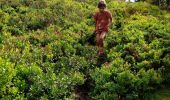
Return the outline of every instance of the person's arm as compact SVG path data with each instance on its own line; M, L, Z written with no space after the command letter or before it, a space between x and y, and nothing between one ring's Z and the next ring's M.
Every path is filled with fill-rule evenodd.
M95 27L96 29L97 22L97 18L98 14L96 12L94 16L93 16L95 23ZM94 33L96 30L95 28L95 30Z
M112 22L112 15L109 11L108 15L109 13L109 20L108 18L109 22L109 28L111 26Z
M93 17L96 25L97 21L97 16L98 14L96 12L94 16Z

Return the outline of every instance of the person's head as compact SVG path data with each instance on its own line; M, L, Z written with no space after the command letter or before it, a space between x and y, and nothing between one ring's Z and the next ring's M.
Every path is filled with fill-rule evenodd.
M104 1L100 1L98 4L99 11L101 12L105 10L106 9L106 5Z

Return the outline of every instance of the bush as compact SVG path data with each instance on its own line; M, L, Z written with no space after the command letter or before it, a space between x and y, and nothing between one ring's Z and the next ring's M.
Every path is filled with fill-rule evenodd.
M53 0L49 1L41 0L16 0L15 2L11 0L1 0L0 3L0 56L0 98L5 100L10 99L73 99L81 93L77 93L77 91L83 92L87 92L91 98L95 100L102 99L110 100L115 99L115 100L124 99L130 100L135 99L150 99L150 94L154 92L163 85L169 84L170 72L170 54L170 49L169 45L170 33L169 23L170 15L165 11L161 10L157 7L144 2L133 3L119 2L108 0L107 5L113 16L113 23L104 41L106 54L103 56L97 56L98 49L95 45L94 22L93 15L97 9L96 6L98 1L91 0ZM85 91L82 90L81 87L85 88Z

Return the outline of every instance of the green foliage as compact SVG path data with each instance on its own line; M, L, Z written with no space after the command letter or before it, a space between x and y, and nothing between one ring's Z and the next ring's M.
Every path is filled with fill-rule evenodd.
M161 79L160 74L158 71L154 71L154 69L150 69L146 71L145 69L141 69L137 72L131 71L130 69L131 65L123 61L123 59L119 59L117 58L108 66L104 66L100 69L96 68L98 69L94 70L96 71L91 73L92 77L95 81L95 88L91 95L93 98L94 99L104 99L111 100L111 98L113 98L117 99L121 96L126 98L127 99L137 99L141 98L145 99L147 96L147 92L148 93L154 89L153 86L158 85L162 82L162 77ZM104 96L103 92L106 93ZM146 97L145 96L146 94Z
M107 35L104 42L107 56L105 59L108 64L102 64L101 59L97 55L98 50L95 44L94 24L93 15L95 12L98 1L94 0L23 0L0 0L0 71L0 99L5 100L15 99L19 100L36 99L43 99L56 100L64 99L73 100L75 95L75 88L84 84L89 80L91 87L89 94L92 99L97 100L101 99L108 100L118 100L123 98L127 100L141 100L150 99L150 94L160 88L165 84L169 84L170 80L170 33L170 14L165 11L161 10L156 6L151 5L145 2L132 3L118 2L111 0L107 0L107 7L111 12L113 16L113 22Z

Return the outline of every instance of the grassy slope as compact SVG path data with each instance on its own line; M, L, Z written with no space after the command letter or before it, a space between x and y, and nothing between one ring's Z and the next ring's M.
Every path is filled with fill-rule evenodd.
M83 0L52 0L56 2L54 4L48 0L49 3L38 2L39 1L31 4L31 2L26 2L25 5L22 5L18 2L20 1L9 3L9 6L4 6L1 12L6 17L2 17L1 20L3 23L3 34L5 38L3 42L3 47L5 48L0 54L5 57L11 60L10 61L14 63L19 62L15 59L21 59L21 63L16 63L19 65L25 64L27 60L32 63L37 63L38 61L39 66L34 69L36 74L42 77L40 81L32 80L32 86L40 88L39 91L36 90L29 93L34 95L38 97L42 97L42 91L44 91L44 86L48 94L54 96L54 98L61 96L69 96L73 90L73 87L78 84L82 84L85 80L83 76L86 72L83 70L89 69L94 70L87 64L91 63L91 67L95 65L95 61L94 61L96 50L91 50L94 48L86 45L86 36L91 35L94 27L91 16L94 13L96 2L88 1L84 4L76 1L85 1ZM107 38L105 39L106 44L107 52L110 58L114 58L114 53L117 54L116 50L123 54L125 48L120 48L125 45L128 47L124 38L133 45L133 43L138 36L133 37L133 33L140 32L142 37L144 33L143 29L146 29L146 32L148 32L147 27L152 31L160 32L162 37L170 23L166 23L170 20L170 15L163 11L160 11L157 7L144 3L128 3L110 2L113 0L108 0L108 8L112 13L114 17L114 21ZM164 98L168 100L169 96L169 89L164 89L157 92L152 98ZM159 55L159 49L154 51L154 45L159 45L154 43L150 45L146 43L146 47L150 46L151 50L150 55L154 54L156 51ZM56 88L50 88L50 83L46 83L53 74L54 76L54 80L50 80L55 83L51 85ZM52 61L54 57L55 53L53 51L61 53L55 56L61 57L58 62ZM55 84L57 76L57 79L61 79L61 77L66 80L60 83L61 86ZM114 47L116 43L117 48L108 47L110 42L111 44L116 37ZM27 77L37 77L28 73L23 71L22 75L23 74ZM85 45L80 45L82 44L77 41L81 40L85 41ZM42 57L47 55L45 62L42 62ZM48 72L47 68L51 68L49 72L49 76L46 76L46 71ZM137 43L138 50L140 53L141 46ZM55 33L59 33L63 35L56 37ZM80 53L75 56L75 51L81 51ZM22 54L14 48L18 49L25 53ZM45 51L41 51L41 47L45 47ZM73 62L72 65L68 66L69 62ZM166 29L164 30L164 25L162 24L166 24ZM16 74L19 76L18 81L21 76L21 74ZM36 72L38 68L41 73ZM80 38L82 34L85 38ZM22 80L27 80L24 76ZM29 95L28 90L25 94ZM22 22L17 23L19 19ZM22 72L20 69L18 73ZM18 5L22 6L17 8ZM33 55L37 54L38 57ZM24 83L29 85L29 80L28 83ZM118 43L121 46L117 46ZM5 55L6 52L9 55ZM22 92L25 89L21 89ZM28 68L26 67L21 67L22 68ZM66 88L63 89L64 85ZM55 63L57 65L52 65ZM78 68L73 68L76 66ZM45 77L43 80L43 75ZM41 87L41 82L43 84ZM38 92L40 94L37 96ZM161 28L158 27L161 25ZM159 41L155 41L156 43ZM63 50L64 52L60 52ZM51 61L49 65L49 61ZM144 40L141 41L145 42ZM129 57L133 58L132 56Z

